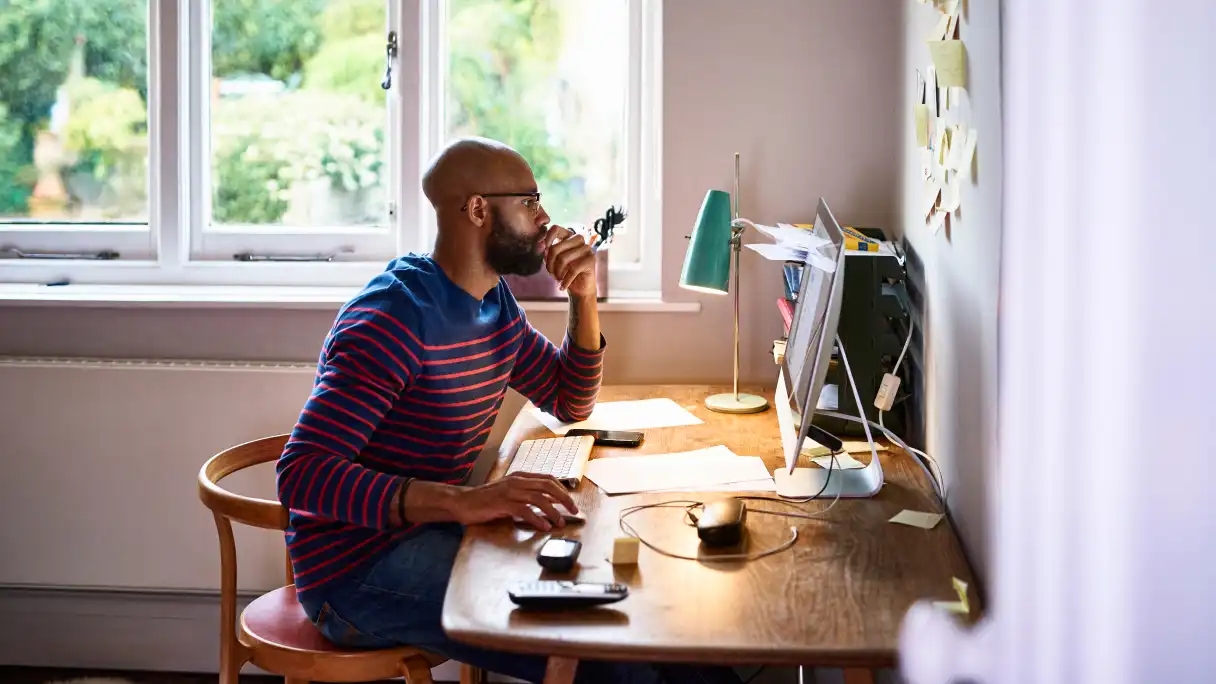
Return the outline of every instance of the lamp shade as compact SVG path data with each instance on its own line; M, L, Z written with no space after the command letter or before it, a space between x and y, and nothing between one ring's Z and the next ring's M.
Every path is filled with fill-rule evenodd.
M731 237L732 232L731 199L727 192L719 190L709 190L705 197L689 240L680 280L680 287L692 290L721 294L729 292Z

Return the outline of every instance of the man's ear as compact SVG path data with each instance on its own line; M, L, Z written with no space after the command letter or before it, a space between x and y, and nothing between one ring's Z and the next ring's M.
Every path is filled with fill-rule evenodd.
M470 222L479 227L488 224L490 220L490 209L488 201L484 197L478 196L474 196L469 202L467 206L466 215Z

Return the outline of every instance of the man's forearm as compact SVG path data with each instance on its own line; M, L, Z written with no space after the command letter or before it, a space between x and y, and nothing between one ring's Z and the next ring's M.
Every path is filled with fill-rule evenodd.
M459 522L459 509L458 504L461 494L466 491L465 487L422 480L410 480L396 490L393 500L398 504L393 507L391 516L393 527L401 527L406 523ZM402 508L400 500L402 495L402 487L404 487L404 521L401 516Z
M571 297L569 301L569 311L567 329L567 333L576 346L587 351L598 351L600 347L601 334L598 310L598 303L594 295L586 297Z

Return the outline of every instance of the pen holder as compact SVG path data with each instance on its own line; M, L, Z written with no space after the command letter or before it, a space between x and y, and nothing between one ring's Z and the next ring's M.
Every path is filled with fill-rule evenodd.
M546 270L542 270L530 276L507 275L503 277L516 299L520 301L565 301L567 297L566 293L560 290L557 282ZM609 249L596 253L597 301L606 301L608 295Z

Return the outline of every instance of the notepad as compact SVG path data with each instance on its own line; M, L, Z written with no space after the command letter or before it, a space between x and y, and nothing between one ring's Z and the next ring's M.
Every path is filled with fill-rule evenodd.
M571 429L617 430L634 431L701 424L702 420L669 398L655 398L642 400L607 402L597 403L590 417L586 420L573 423L563 423L547 413L534 408L534 413L540 422L556 435L564 435Z
M940 514L909 510L906 509L901 511L890 519L889 522L903 524L928 530L936 526L944 516Z
M933 606L948 612L966 615L970 613L969 602L967 594L968 585L963 581L956 577L952 577L952 583L958 597L959 601L937 601L933 602Z
M593 459L586 464L585 476L609 495L672 490L716 490L725 485L761 482L772 477L760 457L737 456L729 448L720 445L708 448L666 454L610 457Z

